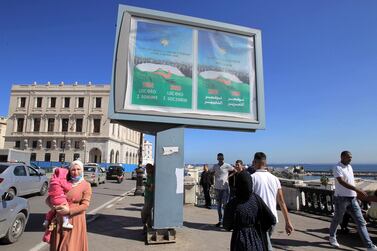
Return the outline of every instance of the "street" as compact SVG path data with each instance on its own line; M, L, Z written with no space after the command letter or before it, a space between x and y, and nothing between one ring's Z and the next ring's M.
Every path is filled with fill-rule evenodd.
M30 206L30 212L31 212L25 231L19 240L15 243L8 245L0 244L0 249L3 251L24 251L31 249L35 251L47 246L41 243L44 230L42 226L45 215L48 211L48 208L45 202L47 195L43 196L34 195L25 197L29 200ZM119 199L121 195L131 190L135 187L135 181L127 179L120 184L116 183L116 181L111 181L107 180L105 184L101 184L97 187L92 187L93 193L90 206L87 212L87 218L89 222L96 219L90 215L94 215L102 210L102 209L111 207L112 203L111 202Z

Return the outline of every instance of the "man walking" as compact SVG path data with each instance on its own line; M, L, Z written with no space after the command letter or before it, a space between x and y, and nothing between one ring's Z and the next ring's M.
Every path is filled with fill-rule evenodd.
M203 171L201 175L200 184L202 186L204 195L205 197L205 206L206 208L211 209L211 202L210 193L210 189L213 184L213 181L211 173L208 170L208 166L206 163L203 167Z
M367 250L377 250L377 247L372 243L366 227L366 222L363 217L361 210L356 197L358 196L362 199L366 199L367 195L365 192L355 187L354 176L352 166L350 165L352 158L352 154L348 151L343 151L340 156L341 160L333 169L333 173L335 180L335 190L334 195L335 213L330 226L329 235L329 242L334 247L338 247L340 246L336 238L337 227L342 220L346 210L352 217L357 225L358 231L364 244L367 246Z
M219 221L216 225L217 227L221 227L223 219L223 212L224 208L228 201L229 197L229 191L228 176L230 171L233 171L233 167L230 164L224 163L224 156L221 152L217 154L217 159L218 163L214 165L211 171L212 172L214 172L215 180L214 188L215 188L217 206L218 216Z
M284 217L285 221L285 230L288 235L292 233L294 229L292 225L288 215L288 211L285 203L281 186L279 179L275 176L270 173L266 168L267 164L266 159L266 155L262 152L257 152L254 156L254 164L255 172L251 175L253 183L253 190L256 194L260 196L273 213L276 219L276 222L278 222L277 207L277 201L279 205ZM270 230L266 233L267 237L268 246L268 250L272 250L271 237L275 226L272 226Z

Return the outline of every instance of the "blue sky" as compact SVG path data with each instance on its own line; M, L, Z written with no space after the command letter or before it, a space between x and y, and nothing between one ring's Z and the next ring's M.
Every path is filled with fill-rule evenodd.
M289 0L209 1L198 0L186 1L85 1L24 1L0 1L0 91L2 95L0 102L0 114L7 115L10 90L12 83L53 82L109 83L111 79L112 63L117 14L117 5L121 3L245 26L262 29L266 111L266 130L250 133L203 130L186 130L185 162L215 162L216 152L223 152L228 163L240 158L248 163L255 151L266 151L270 163L332 163L337 161L340 151L347 149L353 152L355 163L377 163L377 6L377 0Z

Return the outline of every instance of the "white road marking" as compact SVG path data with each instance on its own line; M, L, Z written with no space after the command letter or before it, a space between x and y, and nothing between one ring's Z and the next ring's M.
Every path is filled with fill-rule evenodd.
M125 199L124 198L124 197L136 189L132 189L132 190L126 192L114 198L102 205L94 209L88 213L87 212L87 216L93 215L87 222L89 223L95 220L98 216L94 214L96 214L99 211L104 208L104 207L109 208L114 205L108 205L110 204L117 200ZM41 242L35 246L28 251L39 251L47 247L50 244L48 244L44 242Z
M122 197L117 200L118 202L122 201L125 197Z
M115 204L111 204L107 206L106 205L106 209L110 208Z
M48 244L44 242L41 242L35 246L34 247L29 250L31 251L38 251L47 246L48 246Z

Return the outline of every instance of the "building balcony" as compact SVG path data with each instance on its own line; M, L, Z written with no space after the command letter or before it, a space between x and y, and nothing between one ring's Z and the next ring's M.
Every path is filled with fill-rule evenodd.
M67 136L84 136L87 134L84 132L12 132L12 136L20 136L29 137L34 136L49 136L47 137L56 136L62 136L60 137Z

